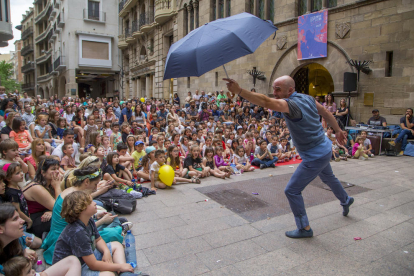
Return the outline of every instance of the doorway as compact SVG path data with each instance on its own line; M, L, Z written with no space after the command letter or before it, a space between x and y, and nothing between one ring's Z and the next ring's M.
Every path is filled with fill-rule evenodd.
M318 96L323 100L324 96L334 91L334 83L331 75L327 69L323 66L317 63L311 63L304 66L297 70L293 77L295 81L296 89L297 92L307 94L313 97Z

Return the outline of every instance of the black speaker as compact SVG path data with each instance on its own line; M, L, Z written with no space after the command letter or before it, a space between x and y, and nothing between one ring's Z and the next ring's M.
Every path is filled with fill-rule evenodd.
M357 89L357 73L347 72L345 72L344 75L344 82L343 91L345 92L349 92L356 91Z

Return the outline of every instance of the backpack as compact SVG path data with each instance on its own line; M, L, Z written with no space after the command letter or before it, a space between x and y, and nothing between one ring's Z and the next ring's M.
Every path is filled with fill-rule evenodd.
M95 200L99 200L104 204L104 208L109 211L114 211L121 214L131 214L136 208L136 200L134 196L122 190L116 189L112 189L107 192L95 198Z

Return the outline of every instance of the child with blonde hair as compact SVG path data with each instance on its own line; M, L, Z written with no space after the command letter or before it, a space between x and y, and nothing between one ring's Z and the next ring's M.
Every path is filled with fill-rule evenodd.
M352 148L352 155L354 159L359 159L357 158L364 160L368 160L368 156L369 155L365 154L365 148L363 144L364 139L360 136L358 136L355 140L354 146Z

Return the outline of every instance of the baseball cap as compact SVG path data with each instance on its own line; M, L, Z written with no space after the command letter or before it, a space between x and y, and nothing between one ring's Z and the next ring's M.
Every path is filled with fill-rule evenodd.
M135 144L135 146L137 146L141 144L144 144L144 142L140 141L136 141Z
M237 129L242 129L243 127L242 126L238 126Z
M373 111L372 109L372 113L376 112L380 112L379 111L378 109L374 109Z
M152 146L150 146L145 149L146 154L152 153L151 152L156 150L156 148Z

